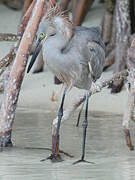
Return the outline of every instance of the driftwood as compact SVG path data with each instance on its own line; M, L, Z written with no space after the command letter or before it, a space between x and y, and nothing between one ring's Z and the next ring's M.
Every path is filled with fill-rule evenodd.
M37 0L33 9L31 18L28 23L24 33L20 43L19 46L13 65L10 72L7 85L4 92L3 99L1 107L0 116L0 147L11 145L11 136L13 120L14 120L16 107L19 94L21 85L24 75L25 68L26 66L30 48L37 30L42 14L42 12L44 5L44 0ZM20 27L20 32L24 32L24 28ZM34 23L34 28L33 26Z
M89 92L89 96L90 96L101 91L102 89L103 88L107 86L114 81L120 79L125 79L128 74L128 72L129 71L125 70L119 73L115 74L114 74L112 78L105 80L102 81L98 83L94 86L93 87ZM62 121L64 121L70 118L71 116L75 111L85 100L85 93L83 96L79 97L78 98L76 101L72 103L73 104L69 106L63 113ZM58 119L58 117L57 117L53 120L52 133L52 134L56 134L54 133L56 130Z

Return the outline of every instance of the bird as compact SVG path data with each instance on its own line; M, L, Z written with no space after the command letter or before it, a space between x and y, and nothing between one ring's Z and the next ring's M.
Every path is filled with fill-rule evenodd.
M86 103L85 118L82 125L83 127L83 131L82 154L81 159L76 162L86 162L84 159L85 155L85 151L86 131L88 124L88 104L89 96L88 92L90 89L93 83L95 83L97 79L99 79L102 73L104 65L105 57L105 46L103 41L101 38L101 30L100 26L93 26L89 27L79 26L74 27L68 16L61 10L58 4L54 6L47 9L46 15L42 19L39 25L37 33L37 44L28 67L27 72L28 74L32 67L41 49L42 49L43 60L45 64L48 68L59 80L63 82L64 86L64 91L61 102L60 107L58 111L58 120L56 130L52 138L52 153L50 157L51 161L56 160L60 157L58 152L59 140L59 132L62 118L63 114L63 107L65 98L67 91L74 87L76 87L80 89L84 89L86 94L85 99Z

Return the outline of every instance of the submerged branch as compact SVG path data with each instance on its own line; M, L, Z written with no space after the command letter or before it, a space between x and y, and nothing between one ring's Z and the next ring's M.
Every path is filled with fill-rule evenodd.
M119 79L125 79L128 74L128 71L126 70L123 71L113 75L113 77L109 79L101 81L95 84L97 85L93 86L89 92L89 96L90 96L101 91L103 88L107 86L114 81L118 80ZM83 96L79 97L78 98L74 103L73 102L71 106L70 104L70 107L69 107L64 111L62 121L67 120L74 112L84 101L85 99L85 93ZM58 127L57 126L58 117L56 117L53 122L53 127L52 131L54 131L54 128Z
M9 33L0 33L0 41L12 41L10 42L14 41L13 42L18 40L21 38L15 34Z
M14 48L12 49L11 49L9 53L4 57L0 60L0 69L4 68L2 67L6 67L12 62L14 55L15 57L15 48Z

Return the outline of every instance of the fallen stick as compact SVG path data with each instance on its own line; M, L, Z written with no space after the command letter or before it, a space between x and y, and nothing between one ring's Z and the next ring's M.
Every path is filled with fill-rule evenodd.
M101 91L103 88L107 86L114 81L119 79L123 79L128 75L128 71L126 70L125 70L121 72L113 75L113 77L109 79L100 81L101 82L96 83L96 85L92 87L90 91L89 92L89 96L90 96ZM62 121L63 121L67 120L84 101L85 99L85 93L83 96L79 97L78 98L76 101L72 103L73 104L69 106L63 113ZM57 127L58 117L57 117L53 120L52 133L52 135L54 131L55 132Z

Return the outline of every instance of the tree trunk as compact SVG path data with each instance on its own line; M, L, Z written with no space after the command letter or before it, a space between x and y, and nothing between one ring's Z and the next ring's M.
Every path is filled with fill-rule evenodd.
M133 34L135 31L135 1L133 0L129 0L131 1L130 5L130 9L131 23L131 33Z
M24 16L27 11L33 0L25 0L24 3L23 9L22 12L22 18Z
M125 136L127 146L131 149L129 150L133 150L133 147L130 134L130 120L133 120L135 123L135 39L134 39L128 52L128 59L127 66L129 71L128 84L129 88L128 86L128 99L126 108L124 113L123 120L123 125Z
M62 11L66 10L71 0L61 0L60 3Z
M90 8L94 1L95 0L73 0L72 14L73 18L72 18L73 20L73 24L76 26L82 25L81 24L83 21L87 13L89 8Z
M112 35L113 23L113 17L115 5L115 0L105 0L105 5L104 3L105 9L105 11L102 22L102 38L105 43L106 44L110 43Z
M116 47L115 62L114 73L117 73L125 69L126 68L127 56L127 52L129 45L129 40L131 33L131 28L130 15L129 10L130 4L129 0L118 0L120 1L116 1ZM121 80L119 81L115 81L113 84L111 93L116 93L120 91L122 87L123 82Z
M109 43L110 43L112 32L113 18L113 14L111 13L107 10L105 10L102 21L102 38L103 40L106 45Z
M7 146L8 146L9 142L10 142L11 145L11 136L13 121L14 120L16 107L19 94L21 85L24 75L24 73L27 62L29 51L31 45L37 30L40 19L42 15L42 11L44 3L44 0L37 0L36 4L34 5L38 8L34 8L33 11L30 21L29 21L24 34L20 43L20 45L17 52L16 57L14 62L9 76L9 80L5 88L5 92L3 98L0 114L0 147ZM34 28L33 26L34 23Z
M104 41L106 45L106 56L104 70L105 70L114 63L115 59L114 57L112 60L112 54L115 54L114 49L115 51L115 38L116 40L115 33L115 28L116 30L115 25L116 27L115 22L115 1L113 0L105 0L105 11L102 22L102 38ZM110 58L111 56L111 60L110 62Z

